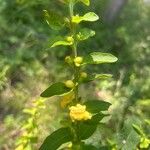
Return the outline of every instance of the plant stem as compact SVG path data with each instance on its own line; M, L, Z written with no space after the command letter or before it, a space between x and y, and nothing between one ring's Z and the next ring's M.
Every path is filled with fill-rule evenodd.
M72 46L72 50L73 52L74 58L77 57L78 53L77 55L77 41L75 37L76 33L76 25L74 23L73 24L71 20L73 15L74 15L74 4L73 0L70 0L69 6L70 18L70 28L72 35L74 39L74 42ZM74 67L74 76L75 86L74 90L75 96L75 103L79 102L78 101L78 86L79 74L79 70L75 65Z
M73 45L71 46L72 48L74 58L78 56L77 51L77 47L76 32L76 26L73 22L72 24L72 17L74 14L74 1L72 0L70 0L69 6L70 18L70 31L74 39ZM74 65L74 78L75 86L74 90L75 98L75 103L77 104L79 102L78 93L78 88L79 72L79 68ZM80 148L80 140L77 134L76 133L76 128L78 128L78 124L73 124L75 125L74 132L75 130L74 134L73 149L75 150L79 150Z

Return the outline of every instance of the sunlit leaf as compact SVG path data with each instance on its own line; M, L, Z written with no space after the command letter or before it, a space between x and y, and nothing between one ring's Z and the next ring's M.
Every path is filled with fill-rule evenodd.
M97 21L99 19L98 14L97 16L94 12L90 12L88 13L83 16L83 20L86 21L91 21L89 22Z
M96 64L109 63L113 63L117 61L118 60L117 57L116 57L113 55L109 53L94 52L84 57L83 65L84 64Z
M88 12L90 13L87 13L83 16L81 16L77 15L72 17L72 22L77 24L81 22L82 21L87 21L91 22L96 21L100 18L93 12Z

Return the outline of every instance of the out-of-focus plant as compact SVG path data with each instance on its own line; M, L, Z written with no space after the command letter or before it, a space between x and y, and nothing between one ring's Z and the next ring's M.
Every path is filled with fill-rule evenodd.
M139 134L140 138L140 140L137 150L140 149L149 149L150 147L150 139L149 135L145 134L142 128L135 124L133 124L133 127L135 131ZM150 125L149 126L150 128Z
M97 79L104 79L112 77L110 74L89 74L84 71L86 66L89 65L109 63L113 63L117 61L117 58L111 54L107 53L98 52L93 52L84 56L78 55L79 51L79 43L80 43L95 35L95 31L87 28L82 28L78 25L83 22L93 22L98 20L100 18L93 12L89 12L84 15L79 15L74 12L74 7L79 1L88 6L90 5L90 0L65 0L64 3L67 6L69 14L69 17L65 17L53 11L44 10L45 17L46 21L51 28L55 30L59 30L66 26L69 32L66 36L60 36L51 46L52 48L58 46L66 46L70 48L71 55L65 57L65 61L71 69L73 73L69 80L62 82L58 82L51 85L40 95L43 97L61 96L60 101L62 107L66 113L65 117L61 120L62 127L51 134L47 137L41 146L39 150L56 150L65 143L69 142L73 143L70 149L75 150L85 150L98 149L92 145L86 145L85 140L90 138L96 130L100 122L107 114L102 113L102 111L107 111L110 105L110 103L104 101L96 100L83 99L81 95L79 95L79 89L81 84L84 84Z
M7 79L6 75L8 70L9 70L9 66L6 66L1 70L0 75L0 90L2 90L4 86L5 86L8 79Z
M36 144L38 140L38 137L39 133L37 120L40 114L40 110L46 107L45 106L44 101L46 100L41 98L33 102L33 104L31 108L25 108L23 111L24 113L29 115L27 121L24 122L21 128L21 132L22 132L20 137L18 139L16 143L16 147L15 150L33 150L34 148L34 144Z

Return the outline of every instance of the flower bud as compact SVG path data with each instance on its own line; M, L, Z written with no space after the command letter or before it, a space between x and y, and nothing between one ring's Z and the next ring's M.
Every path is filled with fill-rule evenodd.
M67 80L65 83L66 87L70 88L74 88L75 85L73 81L71 80Z
M71 43L75 42L74 41L73 37L72 36L68 36L66 40Z
M80 75L81 78L87 78L87 76L88 76L86 72L81 72Z
M74 60L75 65L78 67L80 66L83 61L83 57L76 57Z

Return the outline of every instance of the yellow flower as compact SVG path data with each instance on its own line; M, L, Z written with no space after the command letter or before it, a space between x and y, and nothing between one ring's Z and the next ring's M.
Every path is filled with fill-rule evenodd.
M71 92L66 95L62 97L60 104L62 108L65 108L74 98L74 94L75 93Z
M72 120L73 121L77 120L78 121L87 120L92 118L92 115L87 111L86 110L86 106L85 105L77 104L76 106L72 106L69 108L70 112L70 116Z

